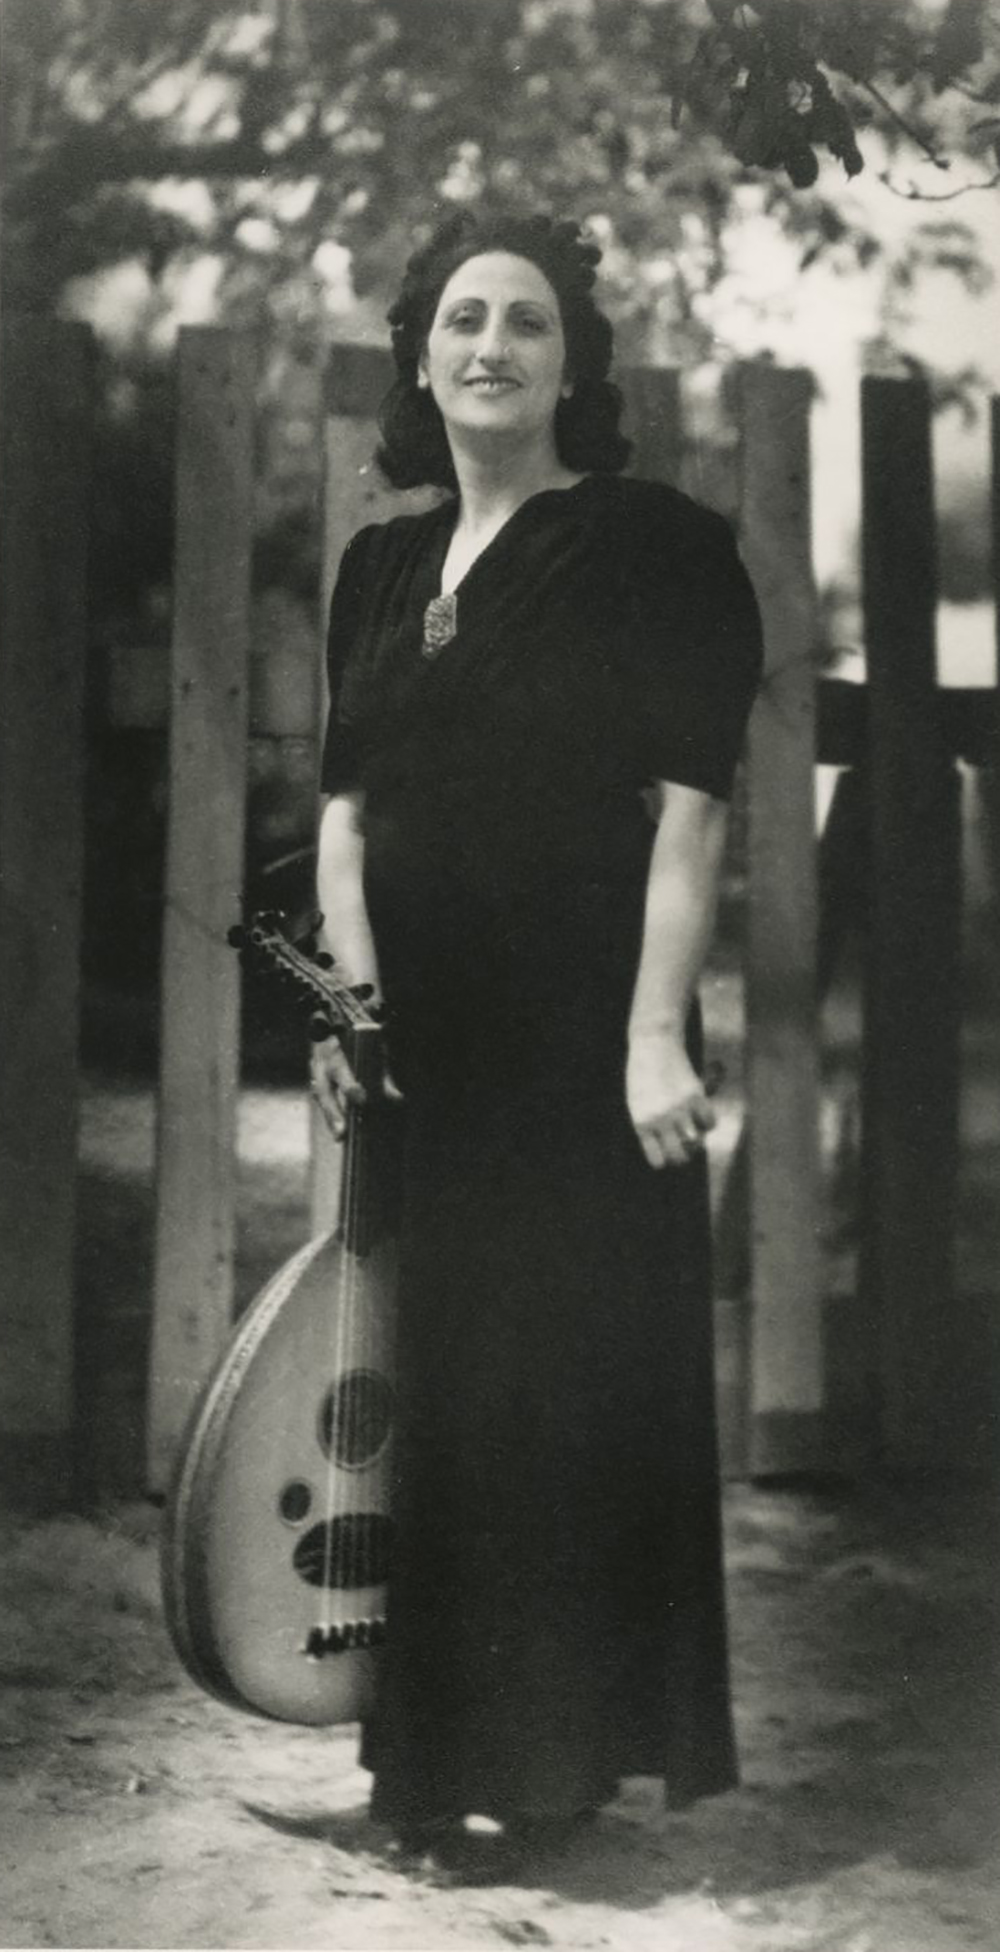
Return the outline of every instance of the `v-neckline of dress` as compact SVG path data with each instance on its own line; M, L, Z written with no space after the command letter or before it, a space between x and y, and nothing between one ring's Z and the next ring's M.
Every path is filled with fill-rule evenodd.
M443 523L439 543L439 550L434 576L435 589L432 594L432 601L451 595L457 601L481 567L493 555L526 510L549 498L568 498L576 495L579 490L593 482L596 476L588 474L566 487L552 487L536 490L517 505L471 562L459 580L446 592L441 587L441 577L449 545L454 533L459 504L458 499L442 505L452 518L450 524Z

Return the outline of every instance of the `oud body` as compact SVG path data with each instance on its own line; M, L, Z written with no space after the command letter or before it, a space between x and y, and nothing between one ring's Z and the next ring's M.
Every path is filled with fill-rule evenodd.
M389 1498L393 1409L393 1349L400 1114L382 1105L349 1109L337 1230L304 1246L269 1281L243 1317L191 1416L167 1502L161 1566L166 1619L178 1654L193 1680L231 1706L305 1725L362 1720L372 1709L391 1545ZM356 1074L369 1088L381 1078L380 1031L355 1010L344 1043Z

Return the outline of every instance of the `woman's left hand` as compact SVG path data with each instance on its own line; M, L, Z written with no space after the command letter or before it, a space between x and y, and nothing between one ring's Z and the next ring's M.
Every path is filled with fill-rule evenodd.
M688 1058L682 1039L671 1031L651 1030L631 1032L626 1073L626 1100L630 1117L648 1163L655 1168L686 1164L703 1150L705 1137L717 1120L705 1088Z

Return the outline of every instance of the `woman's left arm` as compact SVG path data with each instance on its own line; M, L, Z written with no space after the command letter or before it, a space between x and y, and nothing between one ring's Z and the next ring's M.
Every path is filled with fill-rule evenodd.
M654 1167L683 1164L702 1148L705 1133L715 1124L715 1113L685 1049L685 1026L690 1004L714 929L727 824L726 803L694 788L671 783L658 787L660 812L649 872L642 948L629 1025L626 1097L629 1113L648 1162Z

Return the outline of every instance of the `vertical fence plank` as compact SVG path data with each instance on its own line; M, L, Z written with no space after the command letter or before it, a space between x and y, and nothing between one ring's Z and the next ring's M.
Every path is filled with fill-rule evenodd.
M323 584L323 626L340 557L352 535L366 523L384 520L406 507L423 505L413 496L404 501L383 479L374 461L377 438L376 417L379 405L392 383L395 368L389 350L342 344L333 347L325 376L325 458Z
M818 1104L819 1074L816 974L817 905L814 797L815 697L815 604L811 554L809 412L813 381L808 373L747 366L739 376L742 446L741 534L744 554L761 603L766 640L766 682L750 723L749 756L747 1013L752 1263L752 1316L750 1346L750 1468L754 1475L806 1471L829 1464L819 1217Z
M238 1084L239 968L225 932L240 911L244 847L253 465L254 353L251 338L219 328L192 328L180 338L175 591L171 686L170 791L162 976L157 1228L148 1444L149 1488L162 1489L190 1403L229 1331L233 1283L235 1119Z
M73 1295L80 923L83 818L86 565L90 499L91 347L88 329L39 318L12 318L4 330L2 423L4 532L0 680L0 1313L0 1466L15 1496L58 1497L67 1484L73 1402Z
M625 400L624 430L634 446L629 469L638 477L680 485L683 459L683 433L680 376L676 369L657 367L630 367L617 376Z
M990 403L990 510L991 554L994 612L994 637L996 657L996 682L1000 686L1000 396L993 396ZM993 905L996 912L1000 915L1000 742L995 729L989 756L980 774L980 792L987 829Z
M953 1338L951 1311L957 1151L961 872L959 782L936 709L935 629L936 579L930 396L923 382L867 378L862 391L863 497L863 579L872 780L872 927L864 1054L865 1192L863 1294L879 1326L881 1435L886 1461L904 1469L945 1461L958 1408L950 1384Z

